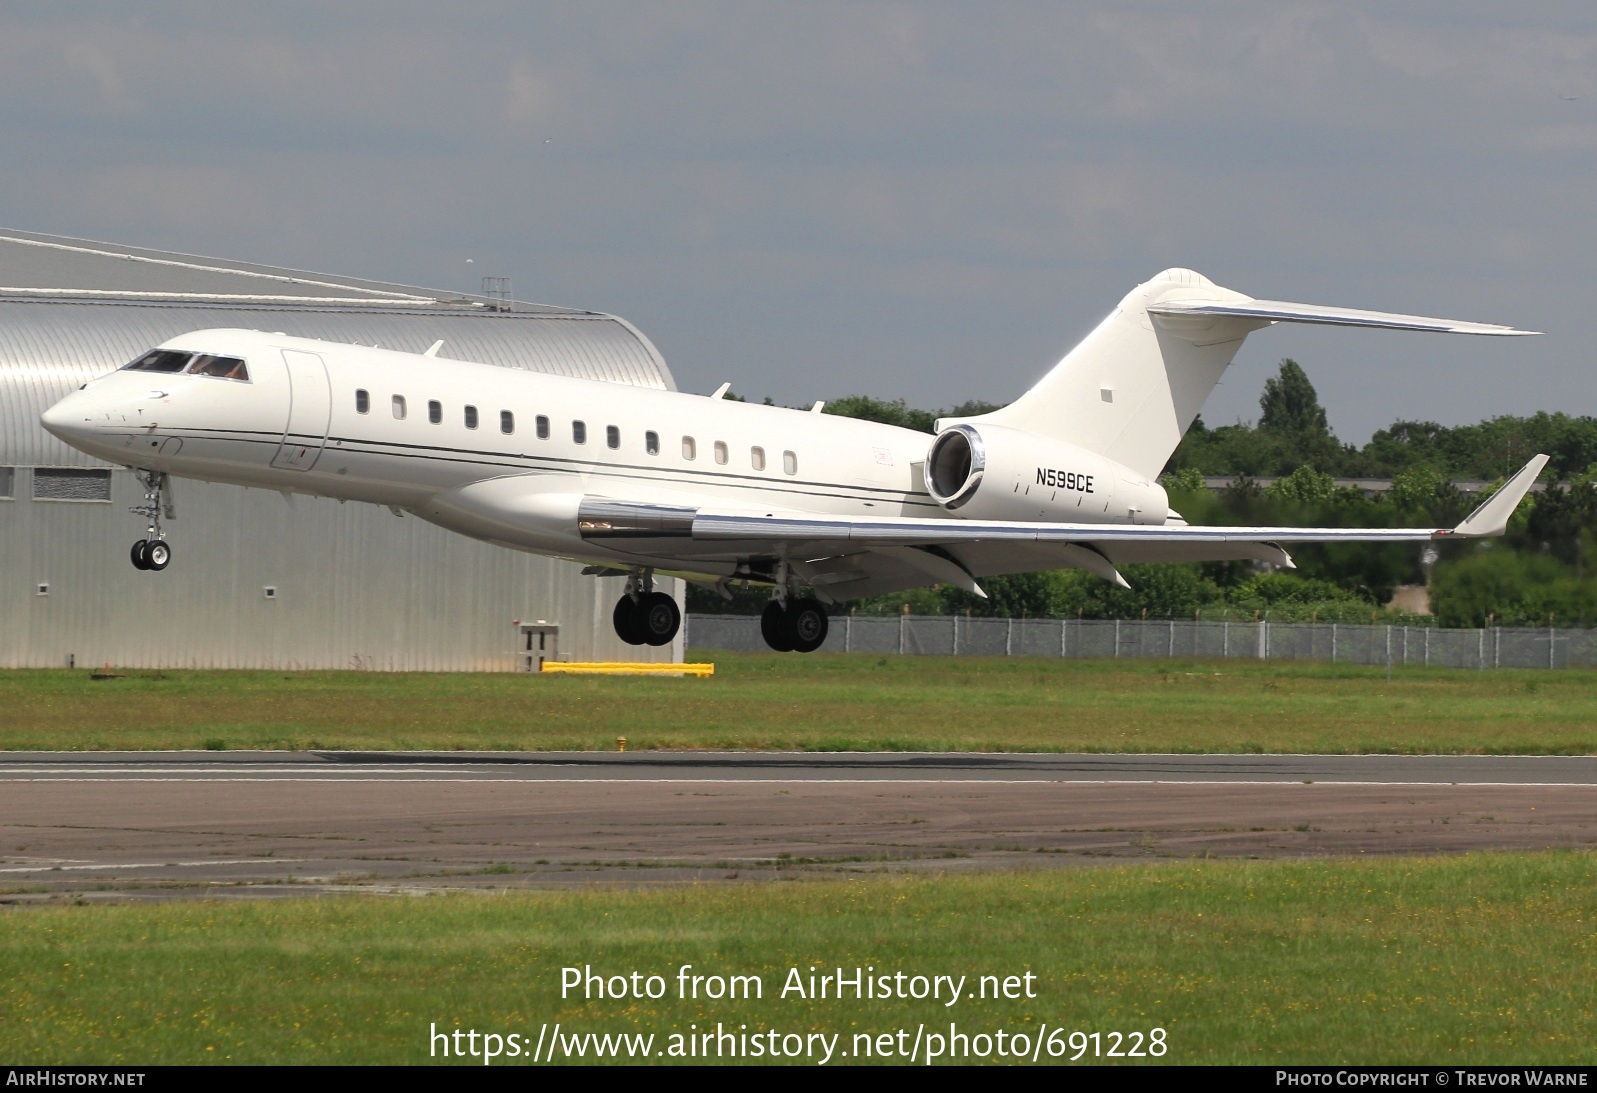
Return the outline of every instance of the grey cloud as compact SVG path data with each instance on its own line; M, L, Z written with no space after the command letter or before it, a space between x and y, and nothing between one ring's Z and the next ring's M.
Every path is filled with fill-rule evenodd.
M1248 293L1538 325L1555 332L1537 345L1274 329L1256 337L1211 405L1211 421L1254 416L1259 383L1279 356L1298 353L1321 388L1338 431L1355 439L1400 413L1450 420L1547 407L1592 411L1597 388L1583 357L1597 330L1582 301L1593 269L1592 163L1597 144L1597 24L1580 5L1217 3L951 4L272 4L41 5L0 11L0 187L16 225L460 289L482 273L511 273L522 296L619 311L659 341L684 385L706 390L722 379L793 402L860 391L932 404L1015 395L1135 283L1167 265L1191 265Z

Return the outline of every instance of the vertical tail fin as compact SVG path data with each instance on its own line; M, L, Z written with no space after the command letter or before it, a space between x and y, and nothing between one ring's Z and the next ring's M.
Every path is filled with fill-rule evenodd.
M987 421L1078 445L1152 478L1158 474L1250 332L1278 322L1316 324L1492 336L1523 336L1537 333L1500 325L1344 308L1255 299L1216 285L1192 270L1172 268L1134 289L1103 322L1030 390L1010 406L972 421Z
M1272 320L1250 316L1152 314L1149 308L1178 302L1241 303L1248 297L1216 285L1191 269L1170 268L1133 290L1107 318L1042 379L1014 403L978 419L1069 442L1105 456L1152 478L1160 471L1250 332L1269 325Z

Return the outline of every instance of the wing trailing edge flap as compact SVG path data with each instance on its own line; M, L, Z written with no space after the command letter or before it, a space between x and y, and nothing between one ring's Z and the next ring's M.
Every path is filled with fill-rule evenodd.
M794 568L812 587L838 598L851 599L883 594L926 585L929 581L952 585L985 599L987 595L966 566L950 553L911 547L888 547L793 563Z
M1117 585L1123 578L1119 572L1119 566L1139 564L1220 561L1259 561L1287 569L1297 568L1287 551L1272 543L1254 542L1218 543L1137 543L1115 542L1094 544L1019 543L978 543L962 547L961 551L973 573L980 577L1066 567L1081 568Z

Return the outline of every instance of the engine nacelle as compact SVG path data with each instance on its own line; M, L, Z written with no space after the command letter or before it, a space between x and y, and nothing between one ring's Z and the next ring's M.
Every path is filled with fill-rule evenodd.
M980 520L1164 524L1170 510L1164 488L1136 471L1073 445L1004 426L984 424L953 424L938 435L930 447L924 467L924 481L930 496L959 517Z

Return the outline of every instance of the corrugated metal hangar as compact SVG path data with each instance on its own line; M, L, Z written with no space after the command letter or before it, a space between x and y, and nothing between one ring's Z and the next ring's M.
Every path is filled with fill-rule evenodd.
M0 229L0 667L88 666L425 670L528 670L543 660L681 660L682 637L662 648L628 646L615 637L609 616L625 579L583 577L579 565L489 546L374 506L182 480L173 487L173 563L161 575L135 570L127 556L144 523L127 511L144 499L133 473L75 452L42 430L38 414L68 392L181 332L210 327L241 327L418 352L442 339L437 366L448 369L450 359L667 389L675 384L657 349L624 319L598 313L471 296ZM681 603L681 582L661 582Z

